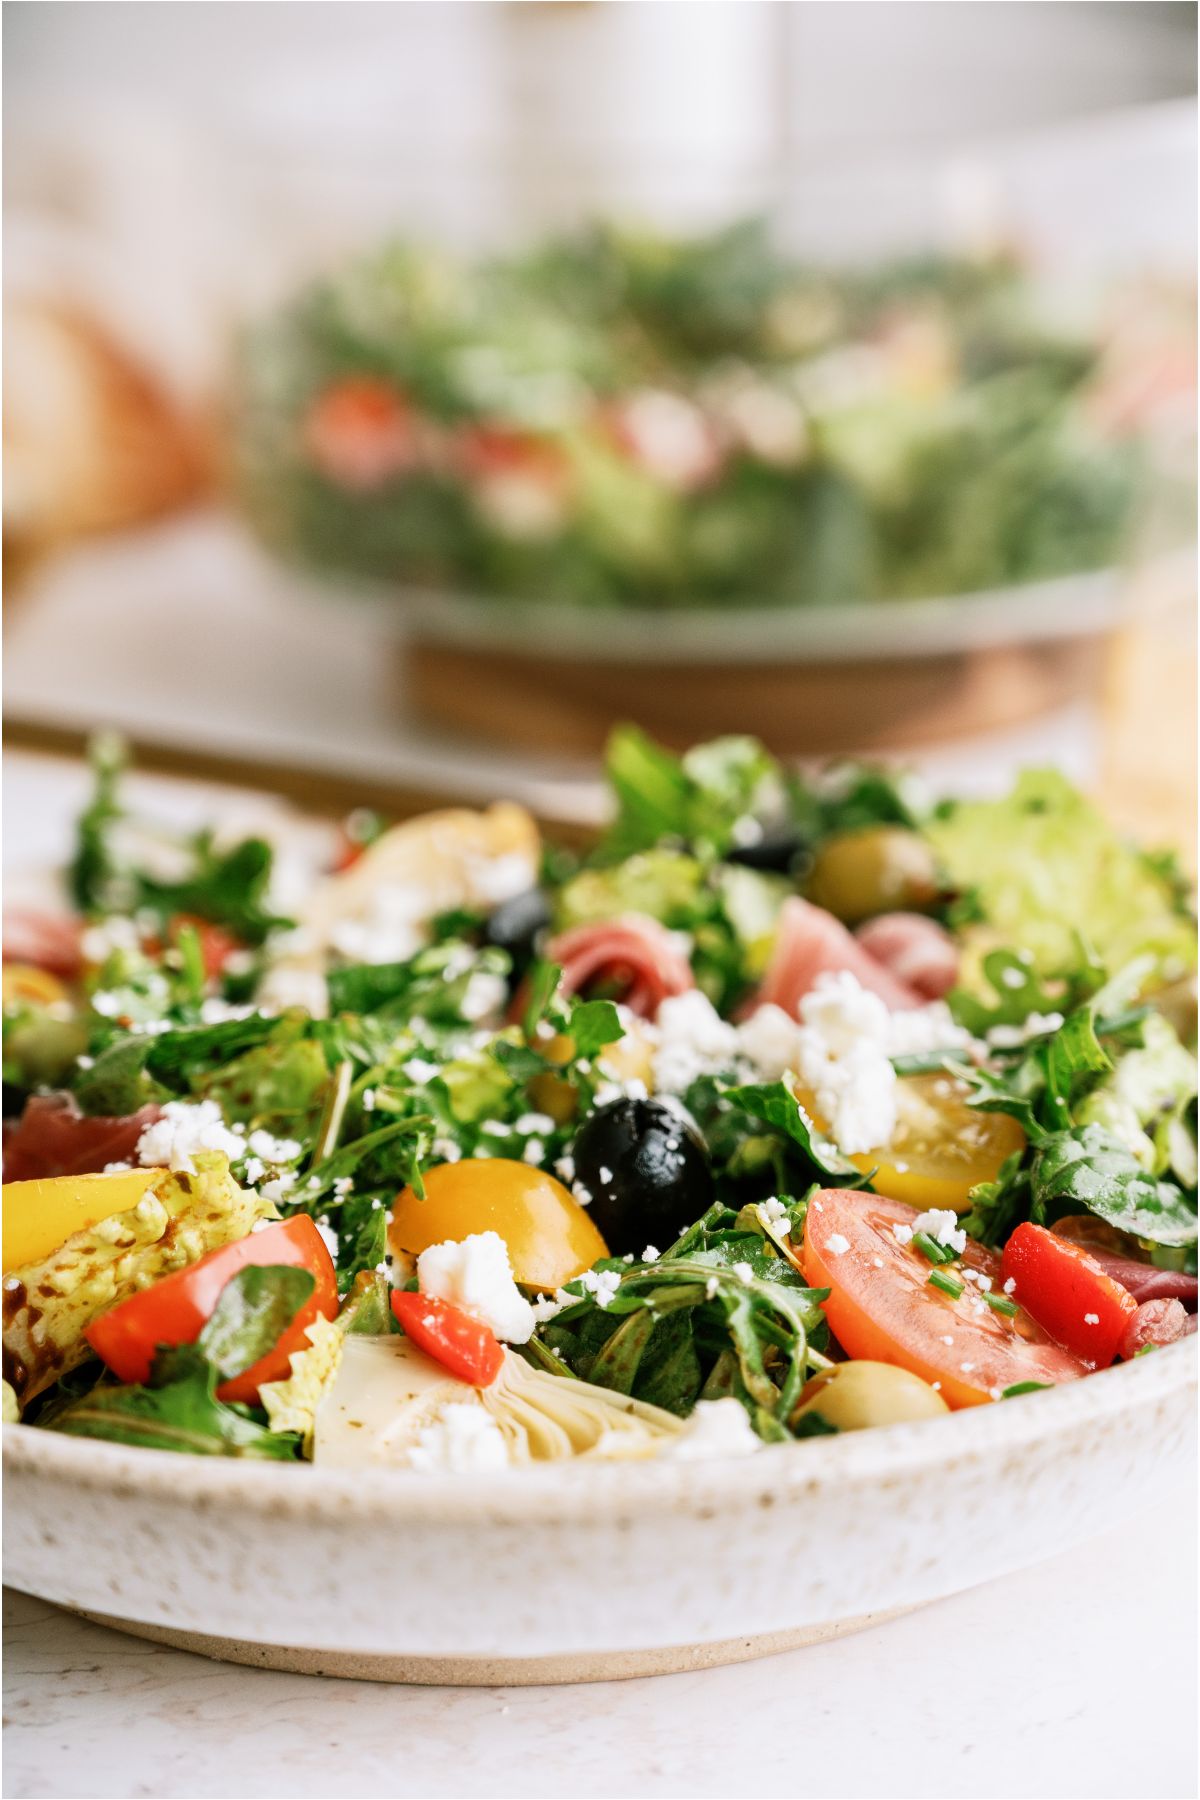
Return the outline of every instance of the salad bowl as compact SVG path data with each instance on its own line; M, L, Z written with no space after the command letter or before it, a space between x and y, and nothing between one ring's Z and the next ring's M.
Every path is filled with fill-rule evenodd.
M863 766L802 778L741 737L674 757L630 726L609 747L614 820L591 852L544 846L534 818L510 802L390 824L353 814L338 833L280 823L278 838L183 830L128 808L119 747L102 743L68 871L74 914L29 907L5 920L5 1578L18 1588L150 1637L261 1666L412 1682L565 1682L691 1668L822 1640L1054 1555L1148 1506L1193 1463L1196 1382L1194 924L1179 869L1133 848L1054 771L1028 771L1007 799L931 806L901 778Z
M837 1635L1027 1566L1087 1540L1152 1504L1195 1461L1196 1345L1193 1339L1081 1383L944 1418L770 1448L751 1458L505 1471L480 1478L229 1463L75 1440L15 1425L5 1428L5 1580L13 1586L156 1640L254 1665L378 1680L486 1685L612 1679L737 1661Z

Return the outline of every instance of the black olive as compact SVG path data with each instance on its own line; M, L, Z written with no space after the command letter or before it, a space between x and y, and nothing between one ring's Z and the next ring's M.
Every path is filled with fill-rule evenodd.
M28 1096L28 1090L5 1081L3 1085L3 1118L8 1119L18 1116L23 1110Z
M486 922L483 935L485 943L503 950L511 957L513 978L519 978L533 959L537 935L551 922L551 910L547 895L535 887L501 903L492 913Z
M791 825L781 824L764 828L762 836L755 842L733 847L727 852L725 861L765 872L789 873L804 853L806 846L801 834Z
M638 1257L649 1242L663 1249L706 1210L713 1200L713 1180L703 1140L694 1127L674 1109L655 1099L621 1099L599 1108L583 1122L572 1148L576 1180L592 1195L589 1212L615 1255L632 1251Z

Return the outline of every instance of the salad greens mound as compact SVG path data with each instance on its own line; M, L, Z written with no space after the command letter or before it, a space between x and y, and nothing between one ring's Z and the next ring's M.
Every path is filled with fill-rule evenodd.
M413 1466L480 1467L547 1454L681 1454L736 1416L745 1447L943 1411L1071 1377L1161 1342L1195 1303L1197 1141L1193 921L1179 870L1122 842L1061 775L1028 772L1006 800L929 803L907 777L854 764L801 776L748 737L719 740L677 757L626 726L610 742L611 823L584 853L541 846L532 820L461 814L351 831L298 878L287 844L176 833L127 811L118 747L101 744L67 882L81 924L71 972L6 963L4 1025L6 1198L32 1246L5 1263L6 1416L80 1435L207 1455L321 1459L327 1403L349 1418L369 1364L397 1396ZM1082 1349L1015 1252L1079 1256L1110 1270L1111 1350ZM888 1338L897 1283L985 1338L996 1368L972 1388L926 1344ZM283 1247L228 1274L188 1329L146 1309L231 1244ZM133 1210L82 1213L76 1183L159 1169ZM437 904L380 870L422 867L437 853ZM477 1419L441 1414L447 1380L473 1405L506 1368ZM554 1423L556 1382L577 1384L574 1427ZM1128 1336L1151 1293L1157 1337ZM870 1387L851 1409L846 1368ZM460 1338L438 1338L445 1307ZM876 1318L864 1349L853 1322Z
M1097 322L1071 326L1015 261L924 257L853 272L806 266L774 246L760 222L745 221L703 239L673 240L605 225L469 265L412 244L389 244L316 284L246 336L241 358L238 452L246 508L270 543L306 565L380 580L586 608L805 605L964 593L1102 568L1119 557L1130 536L1147 467L1145 421L1113 420L1107 396L1126 354Z

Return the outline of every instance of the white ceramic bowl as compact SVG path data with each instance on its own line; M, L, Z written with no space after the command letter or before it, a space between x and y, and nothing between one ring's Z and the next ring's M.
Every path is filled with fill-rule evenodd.
M1102 1532L1182 1476L1195 1454L1196 1339L1058 1389L934 1420L774 1448L748 1459L545 1467L473 1478L195 1459L5 1426L5 1580L19 1588L152 1636L244 1662L384 1679L473 1682L575 1680L696 1666L810 1641L994 1578Z

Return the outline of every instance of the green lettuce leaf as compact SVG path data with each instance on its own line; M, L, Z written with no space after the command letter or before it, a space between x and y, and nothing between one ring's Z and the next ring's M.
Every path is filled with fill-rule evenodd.
M1193 922L1181 912L1177 888L1158 864L1123 843L1100 814L1060 773L1044 770L1023 772L1008 799L949 804L925 826L926 832L952 884L971 895L987 936L1029 951L1036 971L1052 977L1079 966L1081 937L1107 968L1118 968L1145 953L1153 954L1167 978L1196 965L1196 937Z

